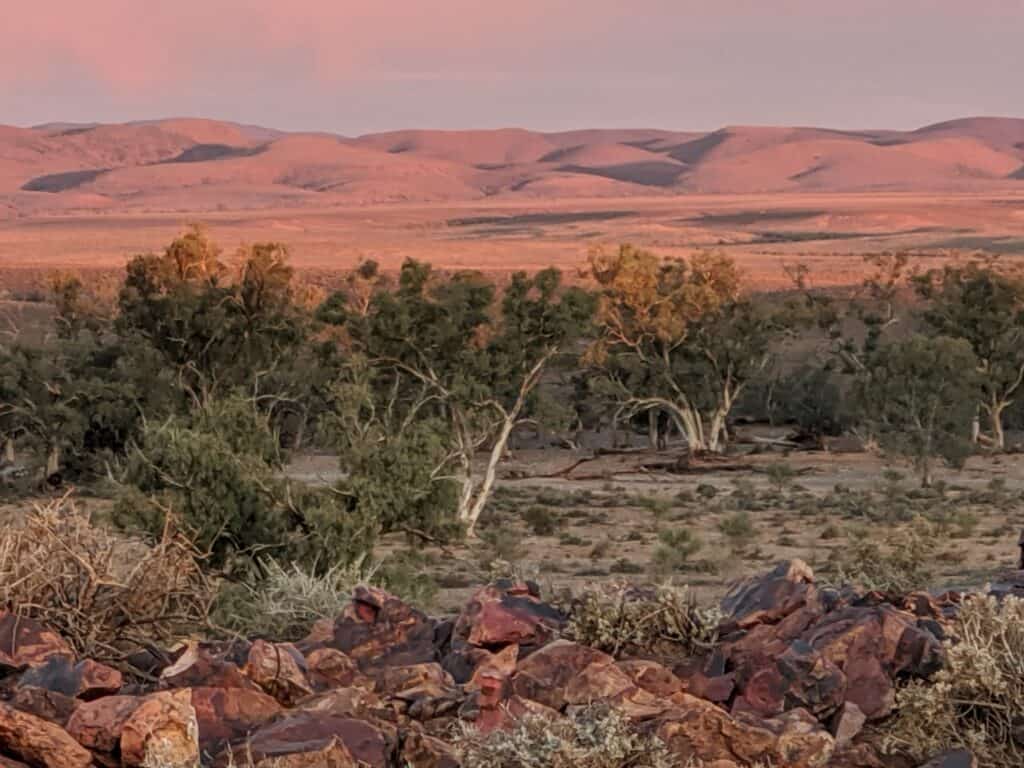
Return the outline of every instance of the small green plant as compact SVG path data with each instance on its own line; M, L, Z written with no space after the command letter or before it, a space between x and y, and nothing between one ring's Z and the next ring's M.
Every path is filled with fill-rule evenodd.
M749 545L756 537L756 531L750 516L746 511L739 511L721 520L718 527L720 532L727 540L733 551L741 551Z
M555 514L549 508L539 505L531 505L522 512L522 518L532 533L539 536L549 536L554 535L561 526L561 522Z
M765 473L769 481L775 488L777 492L781 493L792 485L797 475L796 471L790 464L783 462L776 462L768 465L765 469Z
M657 572L663 575L668 575L686 568L692 556L702 548L702 541L688 528L675 528L661 531L658 535L659 544L654 552L652 560Z
M885 547L874 541L862 530L854 530L850 532L847 545L839 556L835 569L840 581L857 585L866 589L895 594L902 594L927 587L932 577L930 565L935 553L937 538L934 527L922 518L917 518L913 523L893 532Z
M718 490L716 486L706 483L701 483L696 487L695 491L698 496L706 500L713 498L718 494Z

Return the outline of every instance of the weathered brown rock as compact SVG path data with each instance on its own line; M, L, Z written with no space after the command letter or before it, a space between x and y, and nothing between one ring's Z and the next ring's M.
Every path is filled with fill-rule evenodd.
M519 646L511 645L495 654L484 652L486 656L480 661L466 687L476 689L480 687L483 679L504 681L510 679L515 672L518 661L519 651Z
M394 667L382 670L374 676L377 684L376 691L384 695L394 695L407 690L429 686L439 689L445 689L453 687L454 683L450 675L436 662Z
M40 665L55 657L74 658L74 653L66 641L58 634L38 621L25 617L18 616L8 611L0 611L0 670L16 670Z
M35 768L86 768L92 764L92 758L88 750L78 743L63 729L52 723L4 704L0 702L0 751Z
M796 640L773 663L751 673L742 673L739 682L740 695L734 704L734 711L749 711L764 717L772 717L794 708L805 708L816 716L824 718L837 711L844 701L847 693L847 678L837 665L803 641Z
M426 735L416 731L409 731L404 741L401 756L403 766L410 768L459 768L460 764L452 747L440 739Z
M257 640L252 644L244 670L245 674L266 692L274 697L285 706L289 706L298 700L313 693L313 688L306 673L306 660L295 646L289 643L272 643L262 640Z
M191 703L196 715L199 746L203 752L216 753L228 742L245 737L280 714L283 710L278 701L264 692L238 688L193 688L191 692Z
M567 683L564 690L564 701L570 705L584 705L614 698L637 688L630 676L613 664L597 661L584 668Z
M63 655L56 655L49 658L44 662L27 670L19 678L19 686L31 686L86 700L116 694L124 684L121 672L106 665L87 659L75 664L71 658Z
M639 660L624 660L616 663L617 667L630 677L635 685L657 696L667 698L683 690L683 682L667 668L657 662L637 659Z
M808 713L796 709L781 718L763 719L745 715L735 718L712 704L684 694L677 694L674 698L679 705L661 718L657 732L683 766L690 760L712 761L725 760L744 765L758 762L795 768L825 768L833 751L833 740Z
M364 765L373 768L385 768L395 745L388 743L380 729L365 721L316 712L293 712L259 729L249 738L247 745L256 766L272 763L279 766L295 767L332 766L336 768L353 768Z
M196 712L191 703L191 690L184 689L171 692L164 691L145 697L124 722L121 730L120 749L122 763L126 766L151 766L158 765L162 768L192 768L199 763L199 734Z
M360 687L350 687L333 689L315 695L298 702L295 711L304 711L315 712L349 718L357 718L364 719L375 713L383 710L385 706L381 698L373 692Z
M434 641L434 622L424 614L383 590L360 587L355 592L352 603L332 625L318 624L312 634L296 645L300 651L307 655L320 648L335 648L353 659L361 670L433 662L439 660Z
M867 719L865 715L856 704L846 701L834 717L832 731L837 748L842 748L852 743L855 738L859 735Z
M757 624L768 624L777 623L799 609L817 602L818 596L812 569L801 560L794 560L787 563L782 563L766 575L751 578L733 588L722 601L721 607L727 618L725 628L747 629Z
M511 644L530 647L538 647L547 643L564 623L565 618L558 610L540 600L539 591L533 584L500 580L476 592L455 622L454 636L472 646L498 649Z
M519 662L511 682L512 691L519 696L539 702L556 710L562 710L566 704L565 689L571 679L592 664L612 665L614 659L603 652L565 640L558 640L547 645Z
M67 731L82 745L98 752L113 753L118 749L124 724L131 715L141 704L143 698L134 696L110 696L90 702L81 703L75 710L68 722Z
M306 663L310 682L316 690L322 690L345 687L352 685L360 675L358 666L348 655L334 648L316 648L306 655Z
M225 658L225 656L197 643L191 643L174 663L164 669L160 676L161 685L166 688L207 687L223 688L238 687L258 690L258 686L243 672L239 665Z
M64 694L38 687L19 685L15 690L9 703L20 710L65 727L72 714L80 702L75 699Z

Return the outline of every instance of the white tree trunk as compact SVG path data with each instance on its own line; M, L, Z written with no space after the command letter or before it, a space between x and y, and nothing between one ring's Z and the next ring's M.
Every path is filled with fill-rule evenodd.
M475 483L471 481L468 485L469 494L465 509L460 509L460 521L465 523L467 535L474 536L477 522L490 497L496 478L498 465L505 452L508 441L516 422L517 415L509 414L503 421L499 432L488 456L488 462L479 488L474 488Z

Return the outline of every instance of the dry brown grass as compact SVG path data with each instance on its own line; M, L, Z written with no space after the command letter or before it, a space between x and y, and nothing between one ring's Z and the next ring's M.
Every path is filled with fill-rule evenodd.
M166 642L188 634L206 623L215 589L201 569L199 557L191 543L167 526L160 540L151 544L119 536L94 523L90 515L79 510L68 496L35 507L22 524L9 526L0 535L0 601L21 615L40 620L62 634L79 654L95 659L116 660L131 650L157 642Z

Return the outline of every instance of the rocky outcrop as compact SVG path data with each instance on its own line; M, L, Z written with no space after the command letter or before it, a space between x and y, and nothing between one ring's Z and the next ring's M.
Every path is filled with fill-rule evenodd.
M619 658L562 637L567 617L542 600L537 585L502 580L478 590L457 617L435 620L380 589L359 588L341 616L317 624L307 638L292 644L261 639L223 644L192 642L166 652L147 650L147 681L126 682L118 669L75 656L68 644L44 625L0 615L0 747L0 767L84 768L90 764L190 768L200 764L303 768L314 766L393 768L457 768L459 760L449 738L456 724L486 732L508 728L528 714L555 723L591 705L615 709L638 729L663 739L677 765L877 768L883 764L864 737L868 724L890 714L898 679L929 676L943 664L945 627L957 599L918 593L897 599L820 589L807 565L796 560L739 585L724 599L719 643L700 655ZM952 753L935 761L934 768L972 764Z

